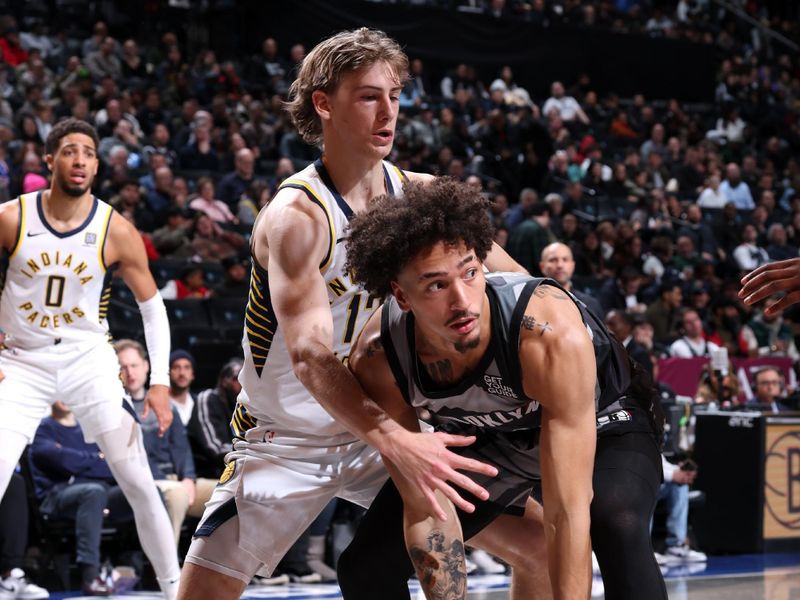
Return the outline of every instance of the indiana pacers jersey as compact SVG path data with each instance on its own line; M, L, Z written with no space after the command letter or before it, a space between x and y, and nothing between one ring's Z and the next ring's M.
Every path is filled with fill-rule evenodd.
M282 332L271 303L268 282L268 271L254 262L245 317L243 345L245 361L239 377L243 389L232 423L234 434L242 438L244 432L258 423L281 433L293 432L322 437L341 436L343 441L356 438L329 415L294 375L291 361ZM326 255L319 267L326 283L333 321L333 351L346 365L351 347L370 315L379 307L383 299L367 293L353 282L344 267L346 259L346 228L353 211L336 189L322 162L318 161L283 182L281 188L293 188L302 191L309 202L322 210L328 222L328 247ZM400 194L407 177L397 168L385 161L383 165L386 193Z
M58 232L49 225L44 215L41 191L20 196L20 220L16 243L9 256L4 288L0 300L0 327L6 335L5 344L9 347L31 349L55 344L106 340L108 328L105 319L110 295L109 280L103 252L113 208L94 197L90 213L82 224L71 232Z

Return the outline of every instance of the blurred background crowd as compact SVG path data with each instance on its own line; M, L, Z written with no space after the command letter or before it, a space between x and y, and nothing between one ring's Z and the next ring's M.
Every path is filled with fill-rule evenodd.
M567 33L633 41L646 51L633 59L652 79L610 88L607 73L625 65L605 64L602 56L562 69L558 52L542 57L550 66L546 74L456 51L448 62L408 43L411 72L401 94L396 139L390 160L402 168L462 179L486 194L498 243L533 274L552 276L596 309L631 353L660 381L664 400L681 406L670 449L677 456L691 450L691 414L694 403L734 408L746 404L772 412L797 409L796 383L798 314L765 317L762 306L745 307L737 297L740 276L763 263L800 256L800 8L793 3L752 0L401 0L347 4L376 16L395 9L499 30L523 27L542 36ZM255 216L289 175L320 157L320 150L301 141L282 108L289 88L308 47L301 20L288 30L266 20L242 33L234 26L259 9L249 2L173 0L138 3L68 0L0 4L0 203L49 186L43 143L57 119L73 115L98 127L102 165L94 191L138 227L170 314L175 361L191 365L191 376L173 378L173 397L191 441L160 480L217 479L236 391L234 379L249 279L248 239ZM694 51L713 67L711 80L693 92L664 93L659 70L669 49ZM143 334L134 299L123 285L114 283L108 315L113 336L138 356ZM672 359L717 358L712 369L701 359L693 369L674 369ZM313 545L328 534L331 515L312 533ZM184 501L188 514L202 486L198 482ZM691 79L693 64L676 64L674 71ZM198 465L188 470L186 454Z

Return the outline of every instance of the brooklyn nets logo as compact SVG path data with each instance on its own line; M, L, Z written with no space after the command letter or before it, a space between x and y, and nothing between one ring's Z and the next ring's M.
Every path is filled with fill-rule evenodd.
M772 444L767 453L765 460L765 499L768 511L773 518L784 527L791 530L800 531L800 431L792 431L781 435Z

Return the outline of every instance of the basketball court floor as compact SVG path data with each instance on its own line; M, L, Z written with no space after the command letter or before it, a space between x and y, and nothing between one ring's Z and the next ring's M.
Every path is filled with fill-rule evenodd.
M793 600L800 598L800 553L788 554L769 554L710 557L707 563L673 566L664 570L669 598L675 600ZM242 598L246 600L264 599L277 600L341 600L337 585L292 585L276 587L249 587ZM472 576L469 581L469 600L507 600L509 582L507 576ZM113 597L118 599L159 600L161 595L144 592L139 592ZM413 600L423 600L416 582L412 582L411 587ZM81 594L53 594L50 598L82 598ZM631 572L631 577L635 579L636 574Z

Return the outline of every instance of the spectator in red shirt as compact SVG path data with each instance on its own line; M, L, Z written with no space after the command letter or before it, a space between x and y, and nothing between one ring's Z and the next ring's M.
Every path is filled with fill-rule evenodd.
M170 280L160 291L161 295L165 300L172 299L199 298L206 298L210 295L210 291L205 284L203 267L197 265L193 265L185 268L179 279Z
M13 67L15 67L27 61L28 53L21 45L19 37L19 33L16 27L8 27L0 39L0 49L2 52L3 62Z

